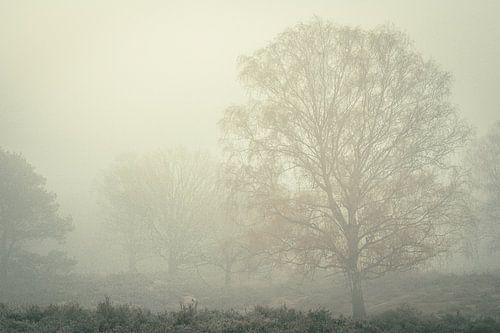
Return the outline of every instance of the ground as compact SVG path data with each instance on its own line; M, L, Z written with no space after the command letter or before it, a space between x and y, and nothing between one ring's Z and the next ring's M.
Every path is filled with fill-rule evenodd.
M209 281L182 277L169 283L162 273L133 275L119 274L104 276L89 275L45 276L33 276L27 275L5 284L0 292L0 302L15 306L31 304L44 305L78 302L82 307L93 308L107 296L116 304L130 304L155 311L174 310L179 309L179 298L185 295L194 295L198 300L200 308L247 311L257 305L279 308L283 306L303 310L324 308L335 315L350 315L350 303L348 290L341 277L316 276L312 279L299 277L285 279L236 281L230 291ZM476 274L446 274L433 272L390 275L376 280L366 282L364 286L366 304L368 313L377 314L406 305L424 313L442 314L446 313L489 316L500 320L500 272Z

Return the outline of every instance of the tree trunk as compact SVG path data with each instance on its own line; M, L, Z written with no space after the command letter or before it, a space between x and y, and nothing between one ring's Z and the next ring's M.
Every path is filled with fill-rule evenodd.
M366 311L363 297L362 286L362 277L358 266L359 254L358 243L359 245L359 226L357 223L355 210L351 209L349 211L349 222L346 234L348 245L348 253L347 272L351 294L352 310L353 320L363 320L366 316Z
M349 272L348 275L351 295L352 307L352 311L353 319L358 320L363 320L366 316L366 312L362 288L361 277L359 271L355 270L357 271Z

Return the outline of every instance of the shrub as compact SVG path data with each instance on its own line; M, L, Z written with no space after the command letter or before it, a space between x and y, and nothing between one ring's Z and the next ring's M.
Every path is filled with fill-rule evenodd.
M59 306L54 305L43 307L32 305L21 308L14 308L0 304L0 332L155 332L166 332L189 333L199 332L212 333L244 333L248 332L259 333L278 332L282 333L323 332L364 333L397 332L428 332L459 333L500 332L500 322L488 317L472 318L458 313L441 316L424 314L406 306L371 317L364 321L356 321L343 317L333 317L329 311L321 309L304 312L284 307L278 309L258 306L248 313L242 313L232 310L223 311L213 310L191 311L187 310L172 312L155 313L128 305L113 304L109 298L105 298L95 309L85 309L76 303Z

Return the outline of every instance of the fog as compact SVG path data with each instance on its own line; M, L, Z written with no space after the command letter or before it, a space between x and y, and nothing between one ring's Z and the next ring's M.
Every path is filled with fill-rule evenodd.
M246 103L249 93L239 79L238 58L264 47L286 29L315 18L362 29L372 29L385 24L407 34L424 59L433 59L441 70L452 73L451 102L461 117L472 127L477 138L485 137L494 122L500 121L500 101L497 96L500 83L500 46L499 1L491 0L478 2L449 0L443 1L303 1L96 1L0 1L0 147L7 151L21 153L47 181L47 189L57 194L61 215L72 217L74 228L62 244L50 242L32 246L42 253L53 247L63 250L77 261L74 274L102 274L121 273L127 271L127 259L106 223L100 202L99 188L105 171L123 154L147 155L159 150L180 149L209 152L214 159L223 159L219 122L229 106ZM460 258L441 267L454 272L470 271L480 266ZM155 272L165 262L155 258L140 265L142 271ZM483 260L489 264L498 257ZM23 297L20 303L31 301Z

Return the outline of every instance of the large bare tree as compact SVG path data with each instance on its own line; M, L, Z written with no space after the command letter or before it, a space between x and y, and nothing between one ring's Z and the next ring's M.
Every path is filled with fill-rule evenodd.
M462 179L459 170L451 163L453 154L468 138L470 131L467 125L460 120L450 102L450 74L441 70L434 62L425 60L416 52L407 36L389 27L365 30L339 26L318 19L286 30L266 46L239 60L240 77L250 95L247 105L228 107L221 122L229 168L242 189L246 191L267 210L269 220L288 223L289 227L278 235L283 250L290 252L289 260L309 267L339 270L346 274L351 292L353 316L362 319L366 314L362 291L362 280L377 277L387 272L408 269L444 251L449 247L452 233L462 221Z

